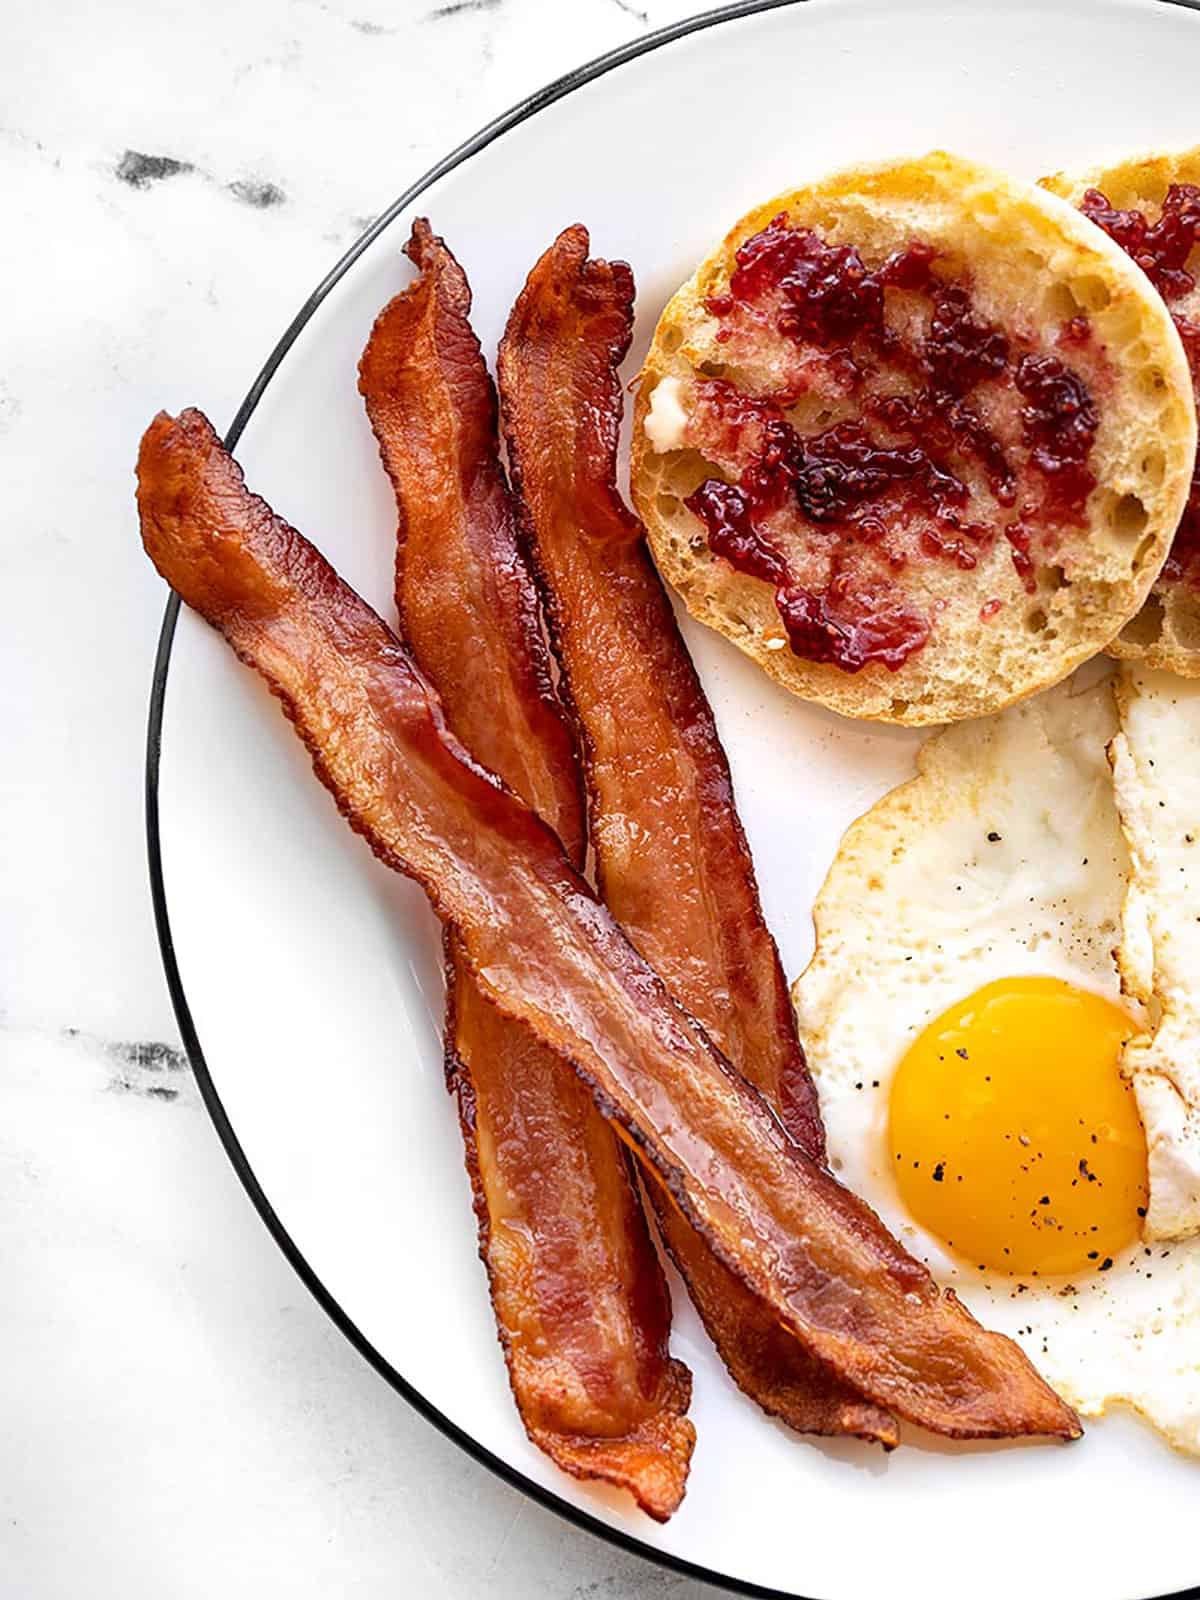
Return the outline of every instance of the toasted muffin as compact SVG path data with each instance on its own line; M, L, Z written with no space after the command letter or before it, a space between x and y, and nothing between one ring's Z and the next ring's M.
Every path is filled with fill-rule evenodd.
M923 158L855 169L768 201L743 218L666 306L641 373L634 423L632 488L660 568L697 618L721 631L792 692L848 715L919 726L989 713L1055 682L1108 645L1140 610L1162 565L1187 495L1195 451L1195 408L1183 344L1160 298L1122 250L1074 209L1043 190L941 152Z
M1141 263L1165 301L1184 338L1195 393L1200 396L1200 271L1194 242L1200 231L1200 147L1181 152L1150 154L1077 175L1060 173L1042 180L1045 187L1085 212ZM1189 677L1200 677L1200 483L1194 482L1170 553L1143 606L1108 648L1112 654ZM1164 201L1172 194L1164 227Z

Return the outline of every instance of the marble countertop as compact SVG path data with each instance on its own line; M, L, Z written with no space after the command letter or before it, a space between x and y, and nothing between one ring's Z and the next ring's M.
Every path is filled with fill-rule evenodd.
M134 537L131 470L136 439L153 410L194 401L227 422L270 346L307 293L373 215L434 160L506 106L582 60L696 9L692 0L212 0L202 8L164 0L59 0L55 5L6 6L0 24L0 181L7 211L0 242L0 474L6 525L0 547L0 638L6 751L0 778L0 1251L5 1287L0 1368L0 1594L30 1600L237 1596L531 1600L623 1600L668 1593L690 1600L717 1592L631 1558L543 1511L476 1465L411 1411L343 1341L279 1255L226 1160L181 1053L154 938L143 847L142 770L145 712L164 593Z

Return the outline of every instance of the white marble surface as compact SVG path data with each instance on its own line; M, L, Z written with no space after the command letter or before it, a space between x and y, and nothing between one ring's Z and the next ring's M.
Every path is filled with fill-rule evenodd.
M230 1596L557 1600L716 1593L621 1554L542 1511L475 1465L412 1412L347 1346L280 1258L224 1156L181 1055L152 930L143 845L142 762L146 701L163 594L134 537L131 468L138 432L155 409L193 401L228 422L259 363L302 299L370 217L442 153L507 105L583 59L696 8L691 0L219 0L198 7L167 0L0 6L0 470L0 672L5 750L0 773L0 1382L0 1596L34 1600Z

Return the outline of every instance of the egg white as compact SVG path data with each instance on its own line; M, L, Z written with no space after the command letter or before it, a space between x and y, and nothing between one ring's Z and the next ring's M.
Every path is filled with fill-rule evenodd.
M1121 728L1110 749L1118 814L1131 854L1131 879L1124 909L1124 933L1118 961L1127 991L1144 1005L1148 1027L1126 1047L1123 1064L1133 1083L1148 1142L1150 1193L1146 1232L1149 1239L1180 1239L1200 1234L1200 683L1130 664L1121 668L1116 686Z
M1085 1416L1098 1416L1116 1402L1135 1407L1177 1447L1200 1454L1200 1241L1131 1247L1107 1272L1058 1278L983 1273L951 1256L915 1224L901 1202L890 1169L886 1135L891 1078L916 1034L950 1005L998 978L1051 975L1120 1002L1114 957L1130 866L1105 752L1118 727L1111 677L1092 671L991 718L956 725L933 736L920 750L917 778L888 795L847 831L814 908L817 951L792 992L825 1117L832 1165L945 1284L951 1284L982 1321L1016 1338L1052 1384Z

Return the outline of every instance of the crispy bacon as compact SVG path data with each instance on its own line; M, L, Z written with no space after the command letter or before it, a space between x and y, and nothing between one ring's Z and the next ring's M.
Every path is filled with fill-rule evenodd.
M403 633L421 669L438 691L451 726L468 747L556 831L569 858L578 863L584 849L584 807L573 734L552 684L536 589L517 540L514 506L498 455L496 394L468 317L471 299L467 276L423 218L415 223L406 251L421 273L417 281L391 301L377 319L360 363L359 386L397 502L399 529L396 548L395 595Z
M778 953L762 915L749 849L736 811L729 768L711 710L646 547L643 528L622 501L614 482L622 397L616 373L632 336L633 279L627 265L587 259L588 232L577 226L565 231L535 266L510 318L497 363L509 456L556 649L585 750L592 836L602 897L628 936L727 1057L759 1089L800 1145L817 1161L824 1160L824 1137L814 1085L808 1074ZM658 1203L661 1230L710 1335L736 1382L765 1409L803 1432L864 1435L893 1446L899 1438L893 1417L851 1390L780 1327L774 1314L721 1265L673 1207Z
M557 836L453 738L435 694L398 639L307 542L246 488L239 470L201 412L155 418L144 437L139 458L139 500L144 546L163 577L258 671L281 702L343 814L383 861L420 881L442 919L453 926L481 993L569 1061L605 1115L718 1256L808 1349L876 1403L929 1428L954 1436L1079 1435L1079 1422L1011 1341L984 1329L888 1233L874 1213L794 1144L755 1090L740 1078L664 986L562 852Z
M493 1304L516 1403L530 1437L563 1469L628 1488L653 1517L667 1517L682 1500L695 1433L686 1416L691 1374L667 1353L671 1302L623 1149L578 1079L525 1029L483 1000L452 932L447 937L446 1061L458 1105ZM582 863L585 825L573 738L551 683L534 582L518 548L511 497L499 462L495 393L468 320L470 293L465 275L443 243L419 220L406 247L421 276L380 313L361 361L359 385L399 507L395 598L405 641L440 696L450 725L467 746L553 827L576 866Z

